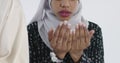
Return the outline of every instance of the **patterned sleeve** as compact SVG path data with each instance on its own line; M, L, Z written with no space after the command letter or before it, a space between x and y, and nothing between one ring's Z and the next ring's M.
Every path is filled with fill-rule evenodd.
M103 44L103 40L101 28L97 25L92 27L94 28L94 29L95 31L95 32L91 40L91 44L89 48L84 51L84 53L81 58L80 63L104 63L104 53Z
M30 58L28 59L30 59L30 63L38 63L37 60L38 57L37 56L36 51L35 53L36 49L35 48L36 46L33 41L34 41L33 35L34 31L34 30L33 26L34 27L31 23L27 28L28 29L28 33L29 43L29 54Z
M33 23L28 25L27 28L28 32L29 44L29 57L30 55L29 62L32 63L55 63L53 62L52 61L49 55L49 51L45 44L42 42L37 30L38 30L37 27L37 22L35 22Z

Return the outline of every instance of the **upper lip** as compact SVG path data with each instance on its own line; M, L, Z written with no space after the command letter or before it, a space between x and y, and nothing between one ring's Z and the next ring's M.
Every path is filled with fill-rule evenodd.
M71 12L67 10L63 10L58 13L71 13Z

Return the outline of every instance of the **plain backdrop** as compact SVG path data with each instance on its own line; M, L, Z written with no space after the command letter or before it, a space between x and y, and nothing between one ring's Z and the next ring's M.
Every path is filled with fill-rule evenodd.
M83 15L86 19L96 23L102 28L103 37L105 38L103 38L104 42L104 50L105 54L104 59L105 57L105 63L120 63L120 0L81 0L82 2L83 7L82 11ZM35 13L38 7L40 0L21 0L21 1L24 11L27 23L28 24L31 20Z

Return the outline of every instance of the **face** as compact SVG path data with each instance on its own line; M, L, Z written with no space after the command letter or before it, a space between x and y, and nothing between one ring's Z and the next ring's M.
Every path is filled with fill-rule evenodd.
M78 0L52 0L51 5L52 9L54 13L58 18L59 19L62 21L67 20L69 20L74 13L78 4Z

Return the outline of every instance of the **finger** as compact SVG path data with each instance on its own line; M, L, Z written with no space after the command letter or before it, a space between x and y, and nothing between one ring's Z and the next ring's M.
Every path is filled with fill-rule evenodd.
M84 28L84 24L81 24L80 27L80 38L84 38L85 36Z
M49 33L48 31L48 38L50 42L54 36L54 35L53 31L54 33L53 29L50 29Z
M75 36L75 31L77 30L73 30L72 33L72 39L74 42L76 37Z
M85 27L84 26L85 30L84 28L85 36L85 42L87 48L90 44L90 41L89 32L87 28Z
M89 31L90 37L92 37L95 32L96 31L93 30Z
M50 44L52 48L55 48L56 46L57 37L54 37L54 32L52 28L48 33L48 37Z
M77 45L76 40L75 34L75 30L73 30L72 35L72 48L74 49L78 48L75 46Z
M63 23L60 23L57 28L54 34L54 38L55 38L53 41L56 47L57 45L58 47L58 43L60 47L62 43L62 39L60 38L59 38L61 27L62 29Z
M76 39L79 39L79 26L78 23L75 29L77 31L75 33Z
M67 46L69 52L70 50L72 46L71 47L72 43L73 42L69 42L68 41Z
M75 32L76 36L75 34L76 38L76 43L77 51L80 47L80 43L81 45L80 40L80 24L78 24L76 28L76 34Z
M70 32L70 28L68 27L67 26L66 31L64 35L66 36L63 36L63 46L65 46L66 47L69 40Z
M64 35L66 31L65 27L67 26L63 23L63 24L60 29L57 42L57 46L60 46L61 47L63 43L61 42L65 42L63 41L67 38L65 37L64 36Z
M81 42L80 48L82 45L82 49L85 45L85 35L84 28L84 24L81 24L80 27L80 44Z
M61 48L62 46L63 40L60 38L59 37L56 43L56 47Z
M57 38L55 38L51 40L50 43L51 47L54 49L56 46L57 41L56 43L57 39Z
M65 21L61 27L59 35L59 38L62 38L64 35L66 31L67 26L67 22Z
M62 28L63 23L61 22L56 29L54 35L54 37L58 37L60 32L61 26Z
M72 38L73 34L72 30L70 30L68 42L73 42L72 39L73 41L73 36Z
M60 32L58 37L58 41L57 42L61 41L60 42L62 43L58 43L61 45L57 45L61 47L63 43L67 38L68 37L64 37L65 35L67 25L68 24L64 22L62 26L61 27Z
M52 43L50 43L53 48L55 48L57 45L58 38L60 30L62 26L62 23L60 23L55 31L53 38L55 38L50 41Z
M72 32L70 30L68 42L67 45L69 51L71 49L72 41Z

